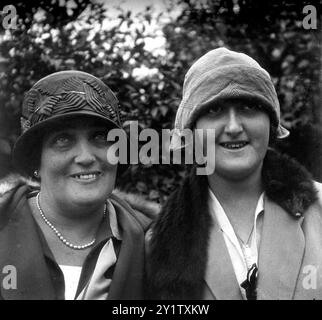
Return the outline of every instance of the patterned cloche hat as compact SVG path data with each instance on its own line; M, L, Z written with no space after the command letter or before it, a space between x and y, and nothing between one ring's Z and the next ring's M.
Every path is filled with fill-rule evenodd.
M77 116L83 116L94 117L106 122L111 128L122 128L122 123L119 112L118 100L110 88L99 79L90 74L80 71L71 70L53 73L47 76L38 81L25 95L23 103L21 122L21 129L22 133L16 142L13 151L13 163L21 172L31 175L35 169L32 161L35 149L41 143L40 138L43 132L49 125L53 125L63 119L70 118Z

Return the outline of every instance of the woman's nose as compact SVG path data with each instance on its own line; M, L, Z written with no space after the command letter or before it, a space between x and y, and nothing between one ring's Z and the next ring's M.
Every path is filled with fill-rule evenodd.
M243 130L243 128L241 120L239 115L235 108L230 108L228 111L226 124L225 125L225 133L232 135L236 135L240 134Z
M75 158L75 162L79 164L86 165L91 165L95 160L96 159L92 149L89 143L85 141L81 141L83 142L79 142L77 146L77 153Z

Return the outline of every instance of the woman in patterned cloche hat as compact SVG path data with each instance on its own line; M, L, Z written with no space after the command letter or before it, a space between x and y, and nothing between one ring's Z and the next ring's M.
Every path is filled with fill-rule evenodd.
M109 130L116 128L122 130L118 101L113 92L99 79L87 73L78 71L62 71L50 75L38 81L26 95L24 99L21 122L22 132L15 145L13 152L13 162L21 174L38 182L31 187L22 179L2 185L0 201L0 270L6 270L6 265L14 268L16 278L6 282L7 274L0 274L0 284L9 282L9 286L0 285L0 299L143 299L144 251L144 233L156 208L150 204L138 201L132 206L114 191L118 165L108 162L107 153L112 144L106 140Z

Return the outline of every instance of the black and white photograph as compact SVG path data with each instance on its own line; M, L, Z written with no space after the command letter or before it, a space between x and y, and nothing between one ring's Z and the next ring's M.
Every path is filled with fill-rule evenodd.
M1 0L0 8L0 300L110 300L110 315L133 315L141 317L157 315L214 315L214 300L322 300L322 0L275 0L269 1L239 0Z

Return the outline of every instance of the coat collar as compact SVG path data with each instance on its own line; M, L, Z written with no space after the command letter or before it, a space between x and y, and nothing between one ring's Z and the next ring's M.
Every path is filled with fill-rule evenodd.
M239 288L229 254L227 250L225 242L218 224L213 224L212 229L210 232L207 266L206 268L205 279L207 285L212 294L216 299L225 300L238 300L242 299L241 293Z
M120 250L116 267L114 272L108 297L109 300L124 299L130 300L135 299L143 299L143 293L144 249L144 230L148 225L150 221L137 220L133 211L127 204L114 196L111 199L115 209L119 226L122 231L122 245Z
M13 300L41 300L39 299L51 300L56 298L53 285L47 268L44 256L41 254L42 248L36 226L31 213L25 195L28 187L23 187L18 189L13 198L7 211L10 212L10 220L0 230L0 243L5 243L5 246L0 246L0 271L5 265L10 265L14 266L17 272L17 289L7 289L0 285L1 295L4 299Z
M296 219L289 215L279 206L268 198L266 198L264 209L265 210L261 241L259 251L258 265L260 270L257 289L257 299L262 300L273 299L288 300L292 299L304 252L304 239L301 227L303 217ZM213 296L221 300L240 300L242 298L233 267L222 234L218 225L214 224L210 233L210 237L208 255L207 267L205 277L206 282ZM278 278L274 275L279 274Z
M173 299L201 299L203 290L205 277L209 288L214 291L215 296L225 299L237 298L238 294L236 289L237 285L230 281L224 285L221 280L224 272L228 275L227 279L236 280L224 242L220 233L211 233L213 226L207 204L208 190L207 178L203 176L196 176L194 167L178 190L172 194L153 227L149 251L150 256L148 268L150 274L149 283L151 295L158 291L156 298ZM288 298L292 297L295 282L303 255L304 245L303 235L300 229L302 218L306 210L316 199L316 192L311 177L307 171L295 161L270 149L264 160L262 175L267 198L265 210L263 230L265 229L261 243L259 255L259 261L267 276L259 278L260 297L265 298L265 296ZM277 279L271 279L276 270L288 270L289 263L295 266L292 271L286 272L281 280ZM212 271L207 271L207 265L212 261L217 261L216 266ZM216 248L208 258L208 245L212 245ZM272 252L272 248L277 246L283 249L277 252ZM215 280L213 284L208 283L210 276ZM213 273L206 276L206 271Z
M304 253L305 241L301 227L304 217L295 218L291 215L287 214L282 207L278 205L270 199L266 197L264 209L265 210L261 241L259 251L258 265L260 270L258 279L257 296L257 300L291 300L293 296Z
M296 218L300 218L306 210L317 198L317 191L315 190L311 176L306 169L293 159L285 155L278 154L277 151L269 150L264 160L263 171L262 175L266 194L273 202L275 202L287 212Z

